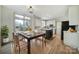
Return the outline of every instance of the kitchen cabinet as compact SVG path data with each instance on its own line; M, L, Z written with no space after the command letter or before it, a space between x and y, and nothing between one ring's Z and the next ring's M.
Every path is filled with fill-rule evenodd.
M79 25L79 6L70 6L69 9L69 25Z
M79 48L79 32L72 32L64 31L64 44L68 45L74 48Z

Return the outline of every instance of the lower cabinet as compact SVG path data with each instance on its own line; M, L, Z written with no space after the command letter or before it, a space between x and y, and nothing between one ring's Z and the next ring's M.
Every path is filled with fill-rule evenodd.
M79 48L79 33L77 32L70 32L64 31L64 44L68 45L74 48Z

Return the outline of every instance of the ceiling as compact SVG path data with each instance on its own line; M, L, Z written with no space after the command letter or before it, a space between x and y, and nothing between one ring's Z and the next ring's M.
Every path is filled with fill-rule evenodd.
M34 5L32 6L33 10L33 14L43 19L52 19L58 17L62 17L67 16L68 12L67 8L68 10L68 5ZM30 15L28 11L29 6L25 5L27 6L23 5L7 5L5 6L13 10L14 12L15 10L15 13L28 16Z

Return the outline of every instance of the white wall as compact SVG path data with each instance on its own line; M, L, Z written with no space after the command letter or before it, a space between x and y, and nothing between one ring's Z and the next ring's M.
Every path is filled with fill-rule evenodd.
M1 27L1 5L0 7L0 29Z
M33 31L35 28L35 19L32 15L31 20L31 27Z
M35 21L35 25L38 26L42 26L42 23L40 19L36 19Z
M1 30L1 5L0 7L0 32ZM0 34L0 43L1 41L1 32ZM1 42L0 44L0 49L1 47Z
M12 40L12 34L14 27L13 29L14 25L13 27L14 19L14 12L11 10L3 6L2 7L2 12L1 10L2 14L2 19L1 23L3 24L0 25L4 26L2 25L7 25L9 29L9 40Z
M35 30L36 25L37 26L41 26L42 25L41 20L36 18L37 17L32 16L31 19L31 26L32 30Z

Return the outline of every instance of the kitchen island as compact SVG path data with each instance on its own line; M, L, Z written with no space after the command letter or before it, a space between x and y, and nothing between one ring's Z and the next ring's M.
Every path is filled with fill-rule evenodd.
M72 32L64 31L64 42L65 44L70 46L74 48L79 48L79 32Z

